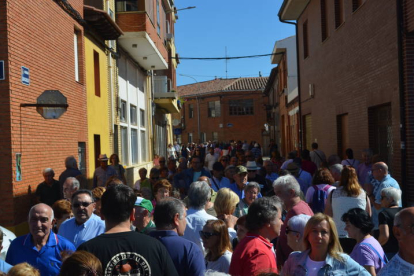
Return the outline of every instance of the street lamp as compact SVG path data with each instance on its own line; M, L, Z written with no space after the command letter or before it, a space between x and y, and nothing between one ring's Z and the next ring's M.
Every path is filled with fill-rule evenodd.
M193 9L197 7L195 6L188 6L190 7L179 9L175 9L175 12L183 10Z

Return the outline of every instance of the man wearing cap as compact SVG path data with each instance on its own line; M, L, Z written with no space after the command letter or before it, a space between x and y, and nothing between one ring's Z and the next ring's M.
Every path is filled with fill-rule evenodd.
M78 190L73 194L72 199L72 210L74 217L67 220L63 222L59 228L58 234L64 237L70 241L74 244L76 248L81 244L105 232L105 224L103 220L99 217L93 213L95 209L96 203L94 202L92 192L88 190Z
M230 184L228 188L229 188L239 196L240 200L244 198L244 189L248 182L248 177L247 179L248 172L246 168L246 167L239 165L241 166L237 166L235 170L235 174L233 176L235 182ZM262 197L261 193L258 193L258 198Z
M248 182L256 182L260 185L262 193L265 194L272 190L272 183L266 179L266 178L258 174L257 173L258 168L259 169L255 161L249 161L246 163L246 167L248 174Z
M141 197L137 197L134 207L135 209L135 219L132 224L136 227L136 231L140 233L147 234L148 234L153 231L154 231L156 226L152 219L152 215L153 207L152 202L148 200Z
M108 166L108 158L106 154L100 154L98 159L100 162L100 167L96 168L94 173L93 180L93 187L105 187L105 185L107 181L111 176L115 176L117 175L115 169L111 168L113 167Z
M219 189L223 188L226 188L230 186L230 180L222 175L224 175L224 166L219 162L215 162L217 163L214 163L212 170L213 177L210 178L211 187L216 193Z

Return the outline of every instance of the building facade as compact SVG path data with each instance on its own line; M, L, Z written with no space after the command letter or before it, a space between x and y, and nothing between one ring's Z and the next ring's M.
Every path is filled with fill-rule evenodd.
M85 86L86 78L84 64L84 40L83 1L73 0L68 3L57 1L46 1L40 5L35 1L3 1L0 5L0 60L3 73L0 77L1 142L0 153L3 159L3 164L0 169L2 176L0 202L0 225L8 227L18 235L26 232L27 215L31 206L36 203L33 195L38 184L44 181L42 174L43 169L52 167L57 177L65 169L64 159L71 154L84 163L87 159L88 153L86 91ZM57 119L45 119L36 112L36 107L25 107L21 104L37 104L37 98L46 90L59 90L67 100L68 107L65 113ZM86 174L88 168L81 164Z
M300 146L299 131L299 99L297 79L296 36L293 36L277 41L272 52L271 63L278 66L273 69L264 93L269 96L269 104L267 110L271 136L277 143L282 156L287 156L288 153L295 150L299 151Z
M119 69L118 82L118 94L114 97L116 117L114 128L114 151L119 153L122 163L126 168L128 184L134 183L139 178L138 170L143 167L151 168L154 154L165 155L168 142L172 144L171 113L179 113L175 89L176 85L175 72L177 64L174 39L174 29L176 9L172 0L149 0L145 1L116 1L116 21L124 33L118 40L119 58L117 64Z
M182 131L176 138L183 143L197 143L209 141L220 141L227 142L231 140L240 140L255 141L261 144L263 149L265 144L267 145L269 140L269 135L265 128L266 120L266 111L267 97L264 97L263 91L267 81L267 77L260 77L256 78L218 79L178 87L178 94L184 102L181 112L181 127L176 127Z
M411 81L412 69L410 63L412 52L411 42L413 30L413 3L403 0L393 1L373 0L333 1L320 0L316 1L299 1L285 0L279 12L280 20L293 20L297 25L297 34L299 47L300 105L302 136L303 141L318 142L322 150L327 154L337 154L342 157L346 148L353 148L356 158L360 158L361 150L368 147L388 164L392 176L398 180L403 190L404 203L411 204L414 200L414 176L408 168L414 162L413 142L410 134L414 131L410 124L412 109L411 99L413 94ZM305 132L309 128L311 133Z

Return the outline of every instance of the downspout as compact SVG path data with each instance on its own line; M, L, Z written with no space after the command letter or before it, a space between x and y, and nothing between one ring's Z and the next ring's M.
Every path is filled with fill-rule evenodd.
M405 104L405 100L404 65L403 37L404 28L403 15L403 0L397 0L396 4L397 20L398 47L398 63L399 87L400 109L400 132L401 148L400 146L401 154L401 185L403 200L404 207L406 207L408 202L408 190L406 186L407 185L406 168L407 164L406 159L406 127Z
M297 23L284 20L281 18L281 14L279 12L278 16L280 22L293 25L295 26L296 51L297 61L297 77L298 95L299 117L298 115L299 127L299 155L302 150L303 146L302 129L302 120L301 103L301 99L300 78L300 72L299 51L298 29Z
M156 153L157 154L159 155L162 153L156 152L158 153L155 152L156 148L156 144L155 140L156 136L154 132L155 132L156 128L155 126L156 126L155 122L156 122L155 118L154 103L154 75L153 70L150 70L150 90L148 94L149 102L149 103L151 107L151 113L150 113L152 116L150 127L151 125L150 134L151 135L150 137L152 144L152 154L153 154L150 158L151 161Z

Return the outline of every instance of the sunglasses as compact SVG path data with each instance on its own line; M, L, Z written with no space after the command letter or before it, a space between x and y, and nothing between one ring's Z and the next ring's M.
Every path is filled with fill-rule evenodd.
M73 206L75 208L79 208L81 206L85 207L85 208L89 206L89 205L93 203L94 202L84 202L80 203L74 203Z
M288 228L286 228L285 232L287 236L290 232L296 233L300 233L300 232L292 230Z
M208 239L213 236L217 236L220 234L218 233L213 233L201 231L199 231L200 237L205 238L203 239Z

